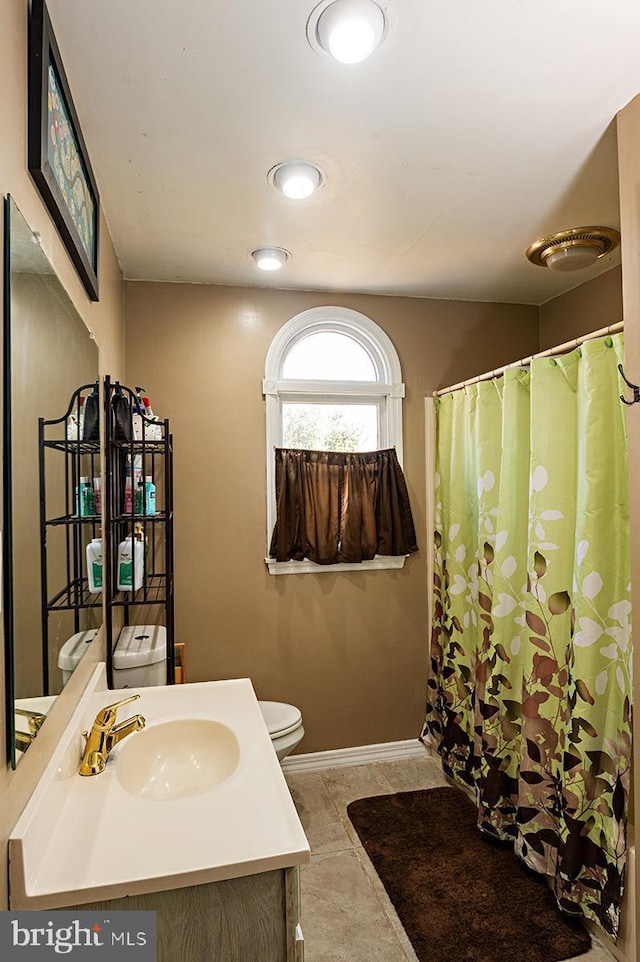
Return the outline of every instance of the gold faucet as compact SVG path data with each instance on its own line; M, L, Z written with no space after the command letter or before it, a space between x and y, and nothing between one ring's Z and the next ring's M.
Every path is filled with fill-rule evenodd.
M46 719L46 715L42 713L27 709L15 707L15 714L26 719L28 728L28 731L15 730L15 746L18 751L25 752L28 748Z
M133 732L141 730L145 727L145 718L139 714L133 716L117 725L115 724L118 709L123 706L132 702L139 698L140 694L135 694L101 709L96 716L90 734L86 731L82 733L86 740L84 752L79 771L80 776L88 776L98 774L104 770L110 753L116 744Z
M30 734L36 734L46 719L47 715L30 709L15 707L15 714L22 717L28 720L27 721Z
M24 753L29 747L35 737L35 733L29 732L15 731L15 746L17 750Z

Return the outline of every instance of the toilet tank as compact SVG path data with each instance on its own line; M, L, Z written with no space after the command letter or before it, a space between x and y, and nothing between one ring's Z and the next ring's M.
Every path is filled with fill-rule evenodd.
M64 686L79 663L88 646L94 639L99 629L94 628L78 632L70 637L62 646L59 653L58 662L58 666L61 670L62 674L62 682Z
M166 627L159 625L125 626L120 633L113 654L113 688L128 688L164 685L166 681Z

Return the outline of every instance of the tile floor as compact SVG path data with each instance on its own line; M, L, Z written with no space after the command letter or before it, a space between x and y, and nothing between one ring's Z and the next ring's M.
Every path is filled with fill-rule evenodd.
M301 880L302 904L302 927L305 939L305 962L417 962L417 958L380 881L347 817L346 806L352 800L367 796L448 785L437 760L426 755L394 761L286 775L286 779L311 847L312 855L310 864L302 867ZM592 949L578 958L580 962L612 962L613 956L595 940Z

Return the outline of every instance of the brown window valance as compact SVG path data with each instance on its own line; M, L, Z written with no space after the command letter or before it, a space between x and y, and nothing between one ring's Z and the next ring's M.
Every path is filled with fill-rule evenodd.
M406 483L394 449L362 453L333 452L298 449L275 449L277 515L270 547L270 556L281 562L307 559L319 564L356 563L373 559L375 555L404 555L418 550Z

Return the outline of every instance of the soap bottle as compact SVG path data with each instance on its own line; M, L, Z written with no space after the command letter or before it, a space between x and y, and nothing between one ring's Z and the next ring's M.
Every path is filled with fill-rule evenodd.
M144 557L145 571L148 557L148 538L144 532L144 527L142 523L135 525L135 537L136 541L143 545L144 551Z
M101 537L97 537L87 544L86 549L87 568L88 578L88 585L90 593L98 593L102 592L103 585L102 574L102 541Z
M136 489L136 514L141 515L144 513L145 496L145 487L144 483L141 478L138 482Z
M119 544L118 550L117 573L117 588L121 591L137 590L142 586L143 580L144 558L144 542L130 535Z

